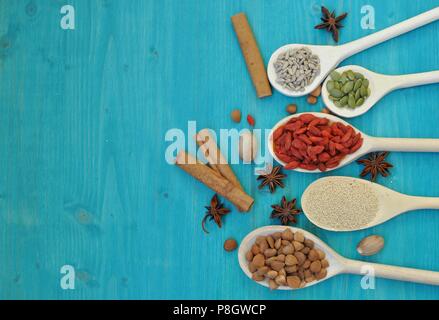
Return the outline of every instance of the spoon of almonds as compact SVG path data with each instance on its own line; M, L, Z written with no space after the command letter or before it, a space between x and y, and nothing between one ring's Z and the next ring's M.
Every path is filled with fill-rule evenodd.
M250 232L241 242L238 253L239 264L244 273L251 279L255 280L260 285L274 289L291 290L309 287L322 282L339 274L353 274L364 275L364 267L368 266L367 270L373 269L376 277L434 285L439 285L439 272L438 272L372 263L349 259L340 255L317 237L311 233L299 228L280 226L265 226ZM310 248L307 259L295 261L286 262L287 256L294 256L295 249L294 242L302 243L297 252L301 252L305 248ZM319 261L320 269L314 272L302 265L310 263L309 256L312 250L317 253L314 261ZM297 266L297 270L301 269L310 270L308 278L302 278L297 271L291 272L286 271L289 266ZM263 244L265 239L268 246L263 252L253 253L258 251L254 245L258 243ZM280 234L282 245L276 250L275 242L267 239L273 239ZM293 254L285 255L283 248L293 246ZM276 259L270 259L284 254L283 261ZM276 283L276 277L285 274ZM260 251L260 245L256 245Z

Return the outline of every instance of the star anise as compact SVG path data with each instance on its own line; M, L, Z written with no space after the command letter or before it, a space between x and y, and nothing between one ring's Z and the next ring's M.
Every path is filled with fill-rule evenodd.
M371 181L375 182L378 174L380 174L384 177L386 177L390 174L388 169L393 167L393 165L385 161L386 158L389 152L377 152L369 154L366 158L364 158L356 161L365 166L360 175L361 177L365 177L366 175L370 174Z
M286 197L284 196L283 195L280 205L272 205L271 207L274 209L271 214L270 218L274 219L277 218L280 220L283 225L287 225L291 222L292 223L296 223L296 219L295 215L298 215L302 210L298 208L295 208L296 204L296 199L290 200L292 201L287 201Z
M286 175L282 173L281 166L276 166L269 171L271 172L267 172L258 176L257 180L263 180L259 186L258 188L261 189L268 185L270 191L272 194L275 190L277 186L284 188L284 185L282 181L286 176Z
M230 210L226 208L224 208L224 204L219 201L217 194L216 194L212 197L211 201L210 206L206 206L207 211L202 221L202 228L204 232L209 233L206 229L205 227L205 223L209 218L209 222L210 221L214 220L219 227L221 228L222 224L221 218L230 212Z
M320 19L324 22L315 26L315 29L325 29L329 32L333 32L332 33L333 38L337 43L339 39L339 29L343 27L344 26L340 23L347 15L347 13L343 13L342 15L338 16L335 15L335 11L330 12L326 7L322 6L321 9L323 17Z

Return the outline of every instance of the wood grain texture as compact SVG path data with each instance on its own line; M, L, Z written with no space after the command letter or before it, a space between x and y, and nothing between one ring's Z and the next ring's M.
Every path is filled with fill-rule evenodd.
M197 120L198 129L206 127L215 129L246 126L244 122L237 126L230 121L229 114L235 107L256 117L257 128L269 128L285 115L285 105L296 102L300 111L318 111L323 105L308 106L304 98L292 99L276 93L265 99L257 99L229 18L237 12L246 12L265 61L276 48L287 43L333 44L329 33L312 29L320 17L318 1L245 1L71 0L76 10L76 31L66 31L59 28L60 10L65 1L17 0L0 3L0 299L63 299L195 298L204 299L439 299L439 287L377 279L375 290L361 290L359 276L340 276L300 292L272 292L248 280L239 268L235 252L227 253L221 248L225 239L235 237L238 241L254 228L273 223L269 218L270 206L284 195L299 198L307 185L322 175L289 173L286 188L273 194L258 190L252 166L240 165L232 167L246 190L256 201L250 213L242 214L234 210L226 218L222 229L209 225L210 235L202 233L200 222L212 192L183 172L165 162L165 133L172 128L186 129L188 120ZM354 247L365 236L376 233L386 238L386 246L378 255L363 259L369 261L439 271L439 212L425 210L406 214L373 229L350 233L333 233L316 228L302 215L297 226L312 232L348 258L359 258ZM391 93L369 112L350 122L368 134L382 136L439 138L438 85L430 85ZM427 71L439 69L439 23L434 23L352 57L342 64L358 64L377 72L393 74ZM326 5L349 13L340 37L343 43L371 33L360 28L361 6L368 3L375 8L377 31L439 5L437 0L370 1L325 1ZM382 184L408 194L439 197L439 154L392 153L388 158L395 166L389 179L379 179ZM60 289L60 267L66 264L75 266L77 273L76 290ZM356 163L330 174L358 176L360 168Z

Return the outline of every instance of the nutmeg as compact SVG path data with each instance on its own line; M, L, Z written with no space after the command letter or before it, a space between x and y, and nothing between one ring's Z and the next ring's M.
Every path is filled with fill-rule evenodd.
M382 250L384 246L384 238L378 235L371 235L361 240L357 246L357 250L361 255L366 256L370 256L375 254Z

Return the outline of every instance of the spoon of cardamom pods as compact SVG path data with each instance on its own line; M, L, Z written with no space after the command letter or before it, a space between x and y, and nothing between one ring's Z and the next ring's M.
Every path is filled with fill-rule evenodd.
M255 279L255 274L257 274L257 283L268 288L271 279L271 274L285 274L275 287L280 290L296 290L309 287L320 283L340 274L351 274L366 275L373 272L373 276L378 277L396 280L413 282L434 285L439 285L439 272L395 266L367 262L345 258L338 253L315 235L303 229L286 226L266 226L257 229L249 233L241 242L238 253L239 264L245 275L251 279ZM272 254L273 248L268 248L263 252L254 257L253 260L264 260L258 262L259 267L252 272L249 265L254 262L248 260L246 255L252 248L257 243L258 239L285 232L287 230L294 235L297 233L301 234L309 242L311 241L313 249L323 252L326 267L324 269L324 277L317 277L311 272L310 276L306 278L301 276L300 269L306 269L304 266L309 260L288 259L293 262L287 265L286 256L284 262L272 258L278 258L279 256L270 258L264 257L265 252ZM298 270L297 272L289 272L285 270L291 267ZM300 250L292 253L290 256L299 255ZM276 251L284 252L280 249ZM281 252L280 256L285 255ZM276 271L272 268L274 268L280 271ZM280 239L287 242L288 240Z
M411 18L382 30L353 41L337 46L322 45L294 44L287 44L277 49L271 56L267 68L268 79L273 87L282 94L292 97L297 97L309 94L321 84L331 71L335 69L340 62L357 53L388 40L435 21L439 19L439 7L430 10Z
M386 75L373 72L360 66L352 65L341 67L331 72L324 82L322 88L322 98L324 103L331 112L345 118L350 118L362 115L368 111L380 100L386 95L395 90L405 88L435 83L439 83L439 71L435 71L402 75Z

